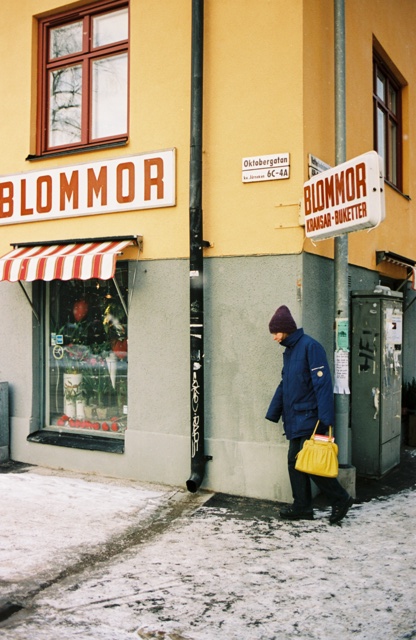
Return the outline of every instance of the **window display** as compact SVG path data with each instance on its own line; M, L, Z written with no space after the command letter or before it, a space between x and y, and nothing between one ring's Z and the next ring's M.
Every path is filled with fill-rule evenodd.
M122 438L127 427L127 398L128 338L127 313L128 281L127 265L118 263L115 276L117 288L113 280L73 280L67 281L55 280L49 283L49 325L47 329L47 360L49 364L47 372L47 401L46 428L68 431L86 432L90 434Z

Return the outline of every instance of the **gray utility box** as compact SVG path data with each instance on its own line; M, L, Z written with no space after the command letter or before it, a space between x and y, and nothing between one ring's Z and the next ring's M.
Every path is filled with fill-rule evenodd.
M352 462L360 476L379 478L400 463L401 427L402 340L402 293L390 291L387 287L380 287L373 291L352 291L351 385Z

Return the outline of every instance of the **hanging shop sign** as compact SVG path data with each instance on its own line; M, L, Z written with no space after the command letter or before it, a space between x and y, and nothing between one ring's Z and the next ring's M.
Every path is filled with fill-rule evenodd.
M384 181L382 159L374 150L314 176L304 183L304 190L303 207L306 236L317 240L336 236L345 233L377 226L385 217Z
M118 212L159 207L175 206L175 148L155 152L103 161L0 177L0 224L11 224L80 216Z
M289 153L283 153L279 154L273 154L243 158L242 161L242 179L243 183L273 180L288 179L290 176Z

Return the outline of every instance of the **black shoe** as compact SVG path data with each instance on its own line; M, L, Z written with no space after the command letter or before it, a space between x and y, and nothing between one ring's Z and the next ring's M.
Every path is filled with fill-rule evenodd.
M347 500L343 503L339 505L335 505L333 506L331 515L328 521L332 524L339 522L345 517L350 508L354 503L353 497L349 496Z
M309 520L313 520L314 518L313 511L302 511L293 507L294 506L290 506L281 509L279 514L282 519L293 520L302 520L300 519Z

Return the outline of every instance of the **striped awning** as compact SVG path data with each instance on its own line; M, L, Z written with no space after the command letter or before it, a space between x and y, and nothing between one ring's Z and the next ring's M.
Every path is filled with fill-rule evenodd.
M110 240L103 242L77 242L70 244L53 244L22 246L18 246L0 259L0 281L29 281L39 280L50 281L55 279L64 280L79 279L84 280L95 278L106 280L113 278L115 272L117 255L121 253L128 245L133 244L132 239Z
M376 251L376 263L378 264L384 260L385 261L411 270L412 280L412 289L416 291L416 261L414 260L400 255L389 251Z

